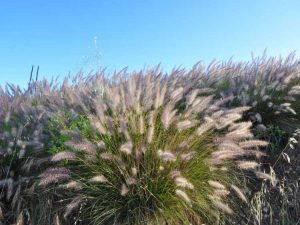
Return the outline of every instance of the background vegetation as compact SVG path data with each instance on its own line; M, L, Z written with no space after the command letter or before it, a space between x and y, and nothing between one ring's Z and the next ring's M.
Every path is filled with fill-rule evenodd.
M85 77L80 73L71 80L66 78L62 85L50 83L46 80L31 82L25 91L11 84L0 90L0 224L184 224L300 224L300 193L299 189L300 159L298 142L300 131L300 62L291 55L285 59L261 57L248 63L214 62L207 67L197 64L190 71L174 70L169 74L163 74L159 67L150 70L129 74L124 69L110 78L106 77L104 71Z

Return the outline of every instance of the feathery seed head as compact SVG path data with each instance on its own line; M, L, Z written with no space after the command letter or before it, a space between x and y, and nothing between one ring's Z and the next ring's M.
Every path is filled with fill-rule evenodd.
M253 161L239 161L237 162L238 168L245 170L251 170L255 169L259 167L259 164L257 162Z
M121 144L120 151L125 153L128 154L128 155L132 153L132 150L133 146L131 142L128 142L126 143L122 145Z
M180 131L193 127L196 125L195 122L193 122L189 120L183 120L185 121L181 121L177 123L177 129Z
M176 177L174 180L176 185L179 187L185 188L193 190L194 189L194 185L187 180L186 178L182 177Z
M241 190L236 186L232 184L231 187L232 190L234 190L238 197L243 201L247 203L248 202L247 199Z
M104 183L108 182L108 180L105 176L101 175L99 175L92 177L89 181L92 183Z
M56 162L64 160L73 160L77 157L76 156L73 152L67 151L62 151L64 152L60 152L51 157L51 161L54 162Z
M63 188L70 189L78 190L82 189L82 185L76 181L70 181L70 182L62 186L65 187Z
M191 207L192 206L191 201L187 194L183 191L179 189L176 189L175 194L176 192L176 195L180 198Z
M122 184L121 191L121 196L126 196L127 195L129 191L128 187L124 184Z
M217 181L209 180L208 183L209 185L217 189L226 189L226 187L224 185Z
M164 151L158 150L157 152L158 158L164 161L170 161L168 162L176 161L176 156L172 153L168 151Z

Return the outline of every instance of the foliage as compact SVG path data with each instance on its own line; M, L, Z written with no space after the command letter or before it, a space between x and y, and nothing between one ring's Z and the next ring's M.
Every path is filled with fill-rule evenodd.
M289 135L283 130L279 127L280 126L270 124L266 126L266 131L264 132L257 133L256 136L257 138L265 140L269 142L269 144L266 149L266 152L268 156L269 156L271 161L274 160L275 157L278 157L278 155L282 149L286 146Z
M263 161L271 160L286 149L290 142L297 143L295 132L300 126L300 91L299 62L291 55L285 59L267 58L254 59L252 63L212 63L206 69L199 63L188 72L178 69L164 76L159 68L128 74L124 69L107 79L104 70L84 78L82 74L75 75L70 85L67 77L61 86L53 81L36 81L23 91L13 85L7 85L4 89L0 88L0 223L13 224L146 224L220 224L226 221L238 221L243 201L247 206L255 205L261 198L257 192L253 198L242 191L248 188L240 180L249 179L259 182L255 177L272 180L271 176L263 172L258 161L264 154L259 150L264 147L268 157ZM288 224L287 220L297 222L288 210L275 208L282 213L282 224ZM287 208L284 198L289 200L294 192L287 192L286 186L282 189L282 207ZM259 140L253 140L253 133Z
M65 129L79 129L86 138L91 138L92 136L92 130L90 127L90 122L88 118L84 115L80 114L78 115L74 115L69 111L64 111L66 112L61 112L57 115L50 119L47 125L46 133L47 131L51 137L50 141L48 142L46 146L47 152L51 154L55 154L60 152L64 150L64 143L69 140L68 136L60 132L60 130Z
M239 108L232 110L221 109L218 104L211 102L213 95L197 95L206 91L201 89L189 91L166 79L162 79L154 74L150 74L146 76L135 76L123 81L121 76L119 84L107 87L108 93L102 101L93 101L93 109L87 111L86 115L91 121L93 136L85 135L85 130L77 126L60 131L73 139L65 143L65 150L54 155L51 160L59 164L46 170L41 176L40 186L52 189L51 184L60 183L63 188L61 195L70 191L70 186L76 190L64 214L65 218L75 218L79 221L86 221L92 224L110 224L114 223L125 224L159 224L166 223L170 224L211 223L218 218L218 213L222 211L232 214L232 210L222 199L226 202L228 190L232 185L242 199L246 201L242 191L235 186L236 167L243 169L241 160L235 166L230 164L245 155L251 158L261 154L254 149L258 146L265 145L265 142L251 141L252 135L249 130L249 123L234 123L241 118L240 113L249 108ZM254 165L245 169L255 171L258 165ZM222 142L218 144L217 138L223 138ZM177 111L179 101L181 106ZM55 177L51 171L56 172Z

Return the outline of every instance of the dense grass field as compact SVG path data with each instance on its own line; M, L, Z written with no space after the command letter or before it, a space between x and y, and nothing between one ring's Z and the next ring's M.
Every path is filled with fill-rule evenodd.
M159 67L148 70L128 73L125 69L109 77L102 71L85 77L82 73L72 78L67 77L61 85L47 80L30 82L27 89L23 90L11 84L0 89L0 225L16 224L21 225L69 225L73 224L160 225L213 225L238 224L261 225L265 224L292 225L300 224L300 155L298 142L300 135L300 62L292 54L286 58L257 58L245 63L225 62L213 62L207 67L197 63L189 72L179 68L166 75Z

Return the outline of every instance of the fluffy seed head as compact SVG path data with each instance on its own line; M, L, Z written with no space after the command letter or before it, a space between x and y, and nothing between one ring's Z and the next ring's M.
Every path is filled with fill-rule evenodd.
M135 178L131 177L127 178L129 179L126 179L126 183L128 186L135 185L137 182Z
M253 161L239 161L237 162L238 168L245 170L251 170L255 169L260 165L257 162Z
M230 193L228 190L222 189L215 189L214 192L214 196L221 197L219 198L226 196Z
M168 104L164 109L162 114L161 119L165 129L168 129L172 122L175 116L177 110L172 108L174 107L170 104Z
M237 186L233 185L231 185L231 189L234 190L238 197L243 201L247 203L247 199L243 193Z
M75 181L72 181L68 183L64 185L63 184L64 188L69 189L80 190L82 188L81 184Z
M194 185L187 180L186 178L182 177L176 177L175 180L175 182L178 187L187 188L192 190L194 189Z
M224 185L217 181L209 180L208 182L210 186L211 186L217 189L226 189L226 187Z
M132 153L132 150L133 146L131 142L128 142L126 143L122 145L121 144L120 151L125 153L128 154L128 155Z
M124 184L122 184L121 190L121 194L122 196L126 196L127 195L129 191L128 187Z
M101 175L99 175L92 177L89 181L92 183L104 183L108 182L107 178L105 176Z
M180 131L193 127L196 125L194 121L194 124L192 121L188 120L183 120L185 121L181 121L177 123L177 129Z
M216 208L220 209L222 211L227 214L231 215L233 214L233 210L230 207L219 200L215 198L212 198L212 202Z
M172 153L168 151L164 151L158 150L157 155L158 153L158 158L164 161L168 161L173 162L171 161L176 161L176 156Z
M55 183L69 178L71 176L68 174L47 174L49 175L45 176L40 180L39 185L42 186L46 186L52 183Z
M269 143L265 141L257 140L247 140L249 141L245 141L239 142L239 146L243 148L249 148L261 146L264 147L268 145Z
M193 158L196 154L196 152L194 151L193 151L186 153L180 155L182 156L180 156L183 161L190 161L192 158L193 160Z
M56 162L64 160L73 160L77 157L76 156L73 152L67 151L62 151L64 152L60 152L56 154L53 156L52 156L51 160L52 162Z
M175 194L176 192L176 195L180 198L186 203L190 206L191 206L191 201L187 194L183 191L179 189L176 189Z
M64 180L68 179L70 176L70 172L68 169L64 168L50 168L45 171L45 172L40 175L41 178L39 184L41 186L46 186L52 183L55 183Z
M78 196L74 198L66 207L65 213L64 214L64 218L67 218L73 211L74 210L77 208L78 208L78 207L82 201L82 197L80 196Z

